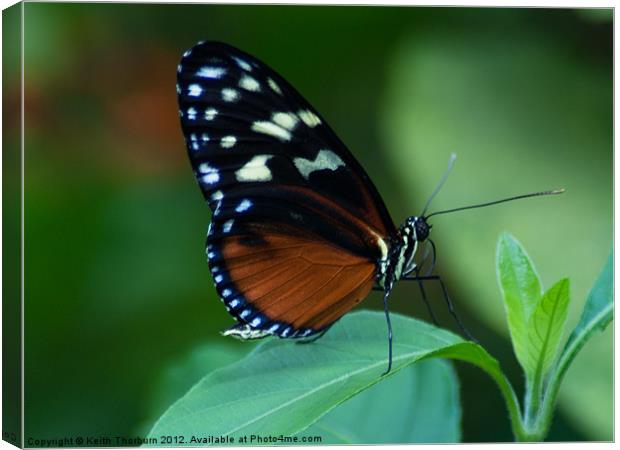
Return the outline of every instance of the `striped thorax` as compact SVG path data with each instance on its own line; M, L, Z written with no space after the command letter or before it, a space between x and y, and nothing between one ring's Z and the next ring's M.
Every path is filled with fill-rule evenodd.
M430 229L424 217L412 216L405 221L396 234L393 240L386 257L379 262L378 284L388 291L392 289L394 282L413 271L416 267L415 258L419 243L427 239L430 231Z

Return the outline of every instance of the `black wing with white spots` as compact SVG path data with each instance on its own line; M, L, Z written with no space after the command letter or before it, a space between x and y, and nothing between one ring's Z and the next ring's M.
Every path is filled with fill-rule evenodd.
M335 201L352 214L364 221L382 235L388 235L395 229L383 201L366 173L325 121L293 87L274 71L253 57L226 44L215 42L202 42L185 53L178 68L178 94L182 126L192 164L200 185L213 210L221 197L232 191L254 187L261 192L267 186L286 184L307 187Z

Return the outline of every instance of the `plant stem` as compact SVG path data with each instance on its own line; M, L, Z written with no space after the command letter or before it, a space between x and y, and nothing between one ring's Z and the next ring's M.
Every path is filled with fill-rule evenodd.
M486 357L472 357L472 355L465 352L454 351L460 346L453 346L450 350L437 352L432 356L446 357L467 362L477 366L485 372L495 381L498 386L506 404L509 414L513 433L517 441L531 441L531 434L524 424L523 418L518 398L510 382L502 371L498 362L487 353L485 349L477 344L467 343L460 344L464 347L470 347Z
M528 388L529 394L526 394L526 403L528 403L529 413L529 418L522 415L519 402L515 392L506 376L498 367L493 370L488 370L491 368L479 366L484 370L492 377L497 384L504 398L509 414L512 430L516 441L523 442L539 442L543 440L547 433L550 423L550 416L543 419L543 414L538 414L541 396L540 391L542 386ZM535 396L539 401L532 401ZM549 410L553 411L552 404ZM535 390L540 390L536 394Z
M518 399L509 381L506 377L503 372L499 371L495 373L487 371L496 382L504 398L509 414L512 430L516 440L519 441L529 441L528 437L529 433L524 424Z
M525 426L529 428L535 427L539 411L542 398L542 378L538 370L533 380L527 380L524 402L524 418Z

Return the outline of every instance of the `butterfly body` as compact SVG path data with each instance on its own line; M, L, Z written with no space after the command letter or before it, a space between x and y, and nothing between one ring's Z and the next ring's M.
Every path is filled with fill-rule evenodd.
M412 272L417 266L415 259L419 244L425 241L428 237L430 229L423 217L410 216L399 229L391 240L394 243L389 247L388 257L380 262L377 278L378 283L384 290L391 291L394 283Z
M317 111L283 78L263 63L233 47L218 42L201 42L185 53L178 68L177 87L182 127L195 176L213 214L208 233L206 250L209 266L218 294L237 323L223 334L245 339L254 339L272 335L284 338L306 338L324 331L367 296L376 284L388 294L396 281L413 270L418 244L426 239L429 230L423 217L411 217L397 229L374 185L361 166Z

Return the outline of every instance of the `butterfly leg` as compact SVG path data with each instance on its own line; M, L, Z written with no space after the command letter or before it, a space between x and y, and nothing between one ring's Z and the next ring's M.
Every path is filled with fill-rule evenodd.
M454 309L453 304L448 294L447 288L444 283L442 279L438 276L433 276L433 278L436 278L439 282L443 292L444 298L448 306L449 311L455 320L458 326L468 339L471 341L478 343L478 342L469 332L465 327L456 313Z
M430 243L432 251L432 260L431 265L429 269L426 273L426 276L430 276L434 271L436 263L436 249L434 241L430 239L428 239L429 244Z
M384 295L383 304L384 302L384 308L388 330L388 367L386 371L381 375L383 376L387 375L390 371L392 366L392 338L393 338L391 321L389 313L388 304L388 298L390 293L390 289L386 289Z
M423 284L423 280L418 279L418 283L421 293L422 299L426 307L433 322L436 326L438 326L438 322L426 295L425 290ZM415 277L419 279L419 269L415 268Z
M453 306L453 304L449 296L447 288L444 283L440 276L436 275L430 276L423 276L407 277L403 279L415 281L435 280L439 282L443 293L444 299L446 302L450 313L454 319L460 329L467 338L473 342L478 343L478 342L469 332L464 326L457 314Z

